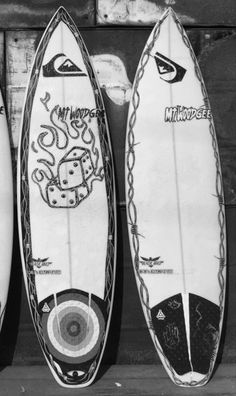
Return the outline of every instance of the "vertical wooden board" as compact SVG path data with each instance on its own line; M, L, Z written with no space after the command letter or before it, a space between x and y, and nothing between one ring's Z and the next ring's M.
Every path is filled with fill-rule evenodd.
M1 2L0 13L1 29L30 28L40 28L45 27L53 15L60 6L64 5L75 21L79 26L90 26L95 24L95 0L82 0L78 1L74 0L67 0L64 4L59 0L24 0L20 1L16 0L11 1L7 0L2 0Z
M235 160L236 156L236 138L234 125L236 124L236 75L235 71L236 59L235 44L236 46L236 29L217 31L212 32L208 30L202 32L203 39L205 42L200 55L199 62L202 73L204 77L210 100L215 122L217 134L222 167L224 187L225 199L227 205L235 205L236 201L236 164Z
M105 367L101 372L101 378L90 387L82 389L78 393L58 387L51 377L46 367L33 366L31 367L7 367L1 374L1 394L5 396L19 395L24 393L31 396L53 395L62 396L69 396L73 395L88 396L100 395L105 396L144 396L152 395L173 396L197 396L234 396L236 389L235 376L236 364L231 365L224 365L218 368L212 380L205 386L196 390L192 389L184 389L175 386L169 380L162 367L157 367L154 365L117 365L109 367Z
M131 1L127 0L119 0L115 1L105 0L97 0L97 24L114 24L118 25L122 24L131 25L154 25L167 8L170 6L172 7L183 24L188 25L234 25L236 22L236 4L234 0L227 0L226 2L221 0L166 0L135 0Z
M5 84L5 64L4 47L4 32L0 32L0 82L2 91L4 96Z
M24 95L33 58L37 42L41 36L41 32L31 31L10 31L6 33L6 89L10 131L14 149L16 155L16 150L18 146L18 142L21 122L21 114L24 101Z

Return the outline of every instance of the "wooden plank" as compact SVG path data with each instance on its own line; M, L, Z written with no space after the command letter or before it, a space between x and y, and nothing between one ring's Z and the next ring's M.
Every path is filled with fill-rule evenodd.
M235 65L236 61L236 56L235 49L236 41L235 30L232 30L232 34L217 38L217 30L212 38L208 30L205 33L210 44L206 44L200 56L200 65L202 73L204 77L210 100L217 132L222 165L224 186L226 202L229 205L236 205L236 168L235 164L236 152L236 140L234 126L236 122L236 103L235 99L236 85Z
M33 32L20 31L18 32L6 32L6 88L8 111L10 123L9 124L11 136L15 153L14 157L16 158L18 143L21 120L21 114L24 101L25 88L28 80L30 69L35 51L36 44L39 40L41 33L32 31Z
M7 0L1 1L0 13L1 29L36 28L45 28L51 18L59 6L63 5L60 0L46 0L39 1L23 0L20 2L16 0L11 1ZM71 15L75 22L79 26L89 26L94 25L95 19L95 0L80 0L79 2L75 0L66 0L65 6L67 10Z
M235 395L236 387L235 375L236 365L220 365L213 377L206 386L198 388L186 388L178 387L171 382L163 368L149 365L133 366L128 365L120 366L102 367L100 371L96 382L91 387L79 389L80 396L103 395L103 396L118 395L126 395L133 396L154 395L173 396L183 395L226 396ZM51 396L58 395L77 395L78 390L74 389L66 389L58 386L46 366L34 366L30 367L7 367L1 372L0 376L1 396L10 396L25 393L34 396L39 396L46 394Z
M126 0L118 0L114 1L106 0L97 0L97 23L104 25L108 24L123 25L154 25L168 7L171 6L177 14L183 24L192 26L197 25L218 25L229 26L236 25L236 4L234 0L228 0L224 1L220 0L199 0L195 1L183 0L136 0L132 1Z
M5 86L5 64L4 47L4 33L2 32L0 32L0 81L1 89L4 96Z

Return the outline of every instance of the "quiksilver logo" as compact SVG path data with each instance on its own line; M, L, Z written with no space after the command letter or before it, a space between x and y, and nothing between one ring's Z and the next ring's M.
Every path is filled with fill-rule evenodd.
M191 107L187 107L180 105L176 105L178 106L170 107L166 107L165 109L165 113L164 118L165 122L173 122L190 121L194 119L211 119L212 117L211 110L207 108L204 106L202 106L198 108Z
M70 59L66 57L66 55L62 53L59 53L52 57L52 58L47 64L43 65L43 76L46 77L65 77L82 76L86 76L86 74ZM61 58L66 58L62 60Z
M186 72L186 69L179 65L177 63L163 55L158 52L156 52L154 56L154 57L160 77L160 78L166 82L171 84L182 81L183 78Z

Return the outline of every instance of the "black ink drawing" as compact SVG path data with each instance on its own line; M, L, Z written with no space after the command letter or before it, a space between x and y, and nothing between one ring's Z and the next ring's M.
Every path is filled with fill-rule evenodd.
M175 349L178 345L180 341L179 329L175 323L168 323L165 328L163 335L165 341L165 345L170 349Z
M46 77L62 77L62 76L66 77L79 76L86 76L86 74L73 62L62 53L59 53L52 57L52 58L47 64L43 65L43 76ZM62 62L57 62L60 58L64 58L65 57L67 58Z
M159 74L161 79L171 84L182 81L183 78L186 72L186 69L169 59L163 55L157 52L156 52L154 56Z
M48 102L49 102L51 98L51 94L50 96L49 92L45 92L45 96L44 98L40 98L41 103L43 104L47 112L48 112L50 111L48 107Z
M96 181L102 181L104 177L103 167L98 165L99 159L99 152L96 146L95 137L93 132L84 119L79 119L66 121L59 120L58 113L59 106L57 104L50 113L50 125L40 125L43 131L37 136L37 141L32 142L31 147L32 151L39 157L37 161L41 166L33 170L31 177L34 183L38 185L41 196L48 205L53 208L75 208L90 195L93 189L93 183ZM76 145L72 144L76 139Z
M182 305L181 303L174 299L168 302L168 306L173 310L175 310L179 309Z

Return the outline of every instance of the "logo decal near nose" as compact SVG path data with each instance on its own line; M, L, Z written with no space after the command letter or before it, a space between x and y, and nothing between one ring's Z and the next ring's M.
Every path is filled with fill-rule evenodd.
M186 69L169 59L163 55L157 52L156 52L154 56L159 74L161 79L171 84L173 83L182 81L183 78L186 72Z
M52 57L52 58L47 64L43 65L43 76L46 77L61 77L66 76L70 77L75 76L86 76L86 74L72 61L68 58L67 58L65 54L61 53L59 53ZM66 57L66 59L65 60L60 62L60 58L64 57L62 58Z

